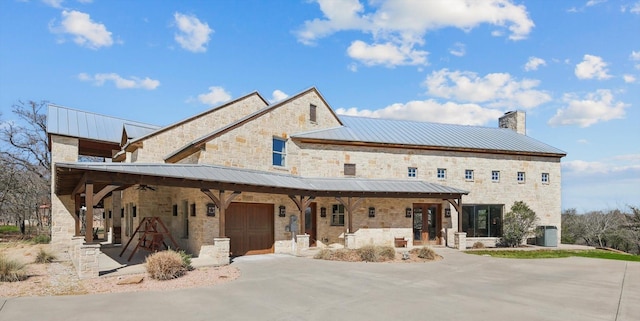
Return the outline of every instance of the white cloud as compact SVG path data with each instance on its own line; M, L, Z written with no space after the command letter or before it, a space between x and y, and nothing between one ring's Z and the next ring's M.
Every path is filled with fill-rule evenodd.
M633 61L640 61L640 51L636 52L637 51L632 51L632 52L629 57L630 60ZM636 70L637 69L640 69L640 63L639 63L635 65ZM640 6L640 1L639 4Z
M202 103L207 104L213 106L231 100L231 95L221 87L215 86L211 86L208 93L198 95L198 100Z
M577 142L581 144L587 144L590 142L586 139L579 139Z
M600 174L611 174L632 171L640 171L640 154L626 154L624 155L618 155L596 161L585 161L581 160L565 161L562 162L562 169L568 173L581 175Z
M391 67L398 65L425 65L427 62L426 56L429 54L426 51L414 50L409 46L400 47L392 43L377 44L369 45L360 40L356 40L351 44L347 50L347 52L350 57L360 61L367 66L380 65L385 65Z
M630 12L636 14L640 14L640 1L633 4L634 5L630 8Z
M73 36L73 41L77 44L92 49L97 49L101 47L108 47L113 44L112 33L108 31L104 24L93 22L88 14L77 11L70 11L64 10L62 13L62 20L59 26L54 26L52 21L50 25L51 32L62 34L69 34Z
M616 102L610 90L600 89L595 92L586 94L585 97L579 97L574 94L566 94L563 99L567 103L567 107L558 109L556 113L548 122L549 125L556 126L576 125L584 128L600 122L623 118L625 115L625 109L629 106L622 102Z
M575 68L575 75L580 79L607 79L611 77L608 73L607 64L601 57L585 54L582 62L578 63Z
M530 71L537 70L539 66L544 66L546 65L546 61L544 59L531 56L533 57L529 57L529 59L527 63L526 63L524 67L525 71Z
M466 49L464 44L458 42L454 44L453 48L449 49L449 53L455 56L460 57L464 56L466 53Z
M63 4L64 0L42 0L43 3L51 7L56 8L62 8L62 2Z
M608 1L606 0L589 0L586 4L587 7L594 6L601 3Z
M274 90L272 94L272 98L268 100L272 103L278 102L283 100L289 97L289 95L280 90Z
M412 101L405 103L396 103L378 110L372 110L352 108L346 109L341 107L335 111L339 114L379 118L401 119L408 120L425 121L466 125L484 125L489 122L497 120L504 113L497 110L484 108L476 104L460 104L449 102L442 104L432 99L421 101Z
M455 100L461 102L483 103L487 106L493 108L505 108L509 109L518 108L533 108L538 106L551 100L551 96L547 92L535 89L539 84L538 80L525 79L520 81L513 79L511 75L507 73L493 73L480 77L476 73L465 71L450 71L446 68L441 70L432 72L426 79L424 83L428 90L428 94L438 97Z
M205 23L201 22L198 18L193 15L187 15L176 12L174 15L175 22L179 32L175 34L175 39L183 49L194 52L204 52L207 50L206 46L210 39L210 35L213 31L205 21Z
M126 79L115 73L99 73L92 76L88 74L84 73L80 73L77 78L82 81L93 82L95 86L100 86L104 85L108 81L112 81L118 89L138 89L153 90L157 88L160 84L159 80L155 80L148 77L143 78L133 77Z
M395 63L402 64L424 64L427 52L414 47L424 45L424 35L430 31L451 27L469 31L481 24L488 24L510 30L509 39L520 40L527 37L534 25L523 5L517 5L508 0L475 1L471 2L464 0L435 0L431 1L389 0L369 1L369 11L357 0L336 1L332 0L317 0L324 17L306 21L296 34L299 41L310 46L319 39L341 31L355 30L371 35L372 41L355 40L351 45L350 50L354 59L362 59L366 65L382 64L388 66ZM380 51L372 56L357 50L360 49L373 49Z
M626 83L632 83L636 82L636 78L632 75L627 74L623 75L623 78Z
M356 63L350 63L347 67L347 69L351 71L352 72L356 72L358 71L358 67Z

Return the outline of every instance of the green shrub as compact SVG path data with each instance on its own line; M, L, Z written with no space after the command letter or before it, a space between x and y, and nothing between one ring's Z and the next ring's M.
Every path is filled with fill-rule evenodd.
M14 260L9 259L3 256L0 256L0 282L13 282L25 280L27 277L26 273L24 269L25 268L25 264L19 262Z
M180 253L172 250L165 250L167 251L162 251L152 254L146 258L146 266L147 272L152 279L163 280L168 280L178 278L186 273L187 269L184 265L183 259Z
M50 263L57 258L56 257L53 253L52 253L48 251L41 248L38 253L36 257L35 262L40 264L45 263Z
M192 265L192 255L187 253L183 250L178 251L179 256L180 255L182 262L183 267L188 271L190 271L194 270L193 266Z
M0 234L18 234L20 233L20 229L18 226L12 225L1 225L0 228Z
M535 227L537 220L536 213L528 207L527 203L520 201L515 201L511 208L511 211L505 214L503 221L503 235L500 240L500 244L507 247L516 247L523 243L528 233Z
M50 243L50 236L45 234L41 234L43 235L38 235L32 238L32 242L36 244L46 244Z
M439 257L438 256L435 252L434 250L429 247L424 246L424 247L412 249L411 252L415 254L420 258L430 260L434 260Z

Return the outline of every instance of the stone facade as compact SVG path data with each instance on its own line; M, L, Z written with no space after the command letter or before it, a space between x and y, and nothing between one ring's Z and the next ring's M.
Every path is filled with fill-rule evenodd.
M203 164L242 168L308 177L345 177L344 164L356 164L355 177L371 179L415 179L469 191L462 199L462 205L499 205L505 214L515 201L524 201L539 215L539 224L560 226L561 190L560 157L520 155L482 150L457 151L418 147L410 148L390 145L382 147L364 144L307 143L291 137L298 133L337 127L342 124L316 90L312 89L269 107L257 93L249 95L170 126L146 137L140 138L128 145L125 162L165 163L165 159L201 137L209 137L197 150L185 149L189 152L170 160L185 164ZM406 215L406 208L412 209L415 204L433 204L439 209L436 218L442 228L437 233L439 243L462 249L473 245L468 242L495 243L495 238L471 238L458 231L458 212L447 200L428 198L364 198L352 214L353 230L349 231L345 215L345 224L332 224L332 208L340 203L333 197L318 197L312 201L316 210L315 241L304 235L297 235L287 228L292 215L300 215L298 208L287 195L243 192L233 202L269 204L273 206L274 237L273 252L295 254L309 245L358 248L369 244L394 245L394 238L401 237L408 241L408 246L414 246L413 218ZM170 231L180 248L197 255L207 255L219 262L227 262L230 242L234 241L219 235L219 215L207 217L206 208L212 201L200 189L160 186L144 190L134 186L105 198L105 211L113 213L106 225L122 227L122 244L135 237L134 232L144 217L159 217ZM73 236L73 201L67 196L57 196L53 194L54 242L64 242ZM52 136L53 161L73 161L77 159L78 140ZM520 112L508 113L500 122L501 126L524 133L524 114ZM273 166L273 137L286 140L285 166ZM315 106L316 120L310 119L310 105ZM408 168L416 168L415 177L408 177ZM438 178L438 169L446 170L445 178ZM284 218L278 215L280 205L285 207ZM499 172L499 180L492 179L492 172ZM524 180L517 180L519 172L524 173ZM369 208L375 208L375 215L369 216Z
M51 205L52 227L51 243L54 249L58 251L63 251L68 249L72 245L71 241L75 233L75 221L73 217L75 216L74 201L69 195L58 195L52 192L51 197ZM52 184L51 189L54 190L55 186L55 162L74 162L78 160L79 140L75 138L56 136L51 136L51 153L52 163L51 180Z

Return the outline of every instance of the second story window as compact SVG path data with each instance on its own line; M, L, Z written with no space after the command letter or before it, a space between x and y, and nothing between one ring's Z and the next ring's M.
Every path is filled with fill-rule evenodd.
M491 178L492 182L499 182L500 178L500 172L498 171L492 171L492 173Z
M446 179L446 169L442 168L438 168L437 171L437 178L442 180Z
M474 178L474 171L472 170L467 170L469 169L465 170L465 180L470 181L472 181Z
M317 109L316 105L311 104L309 110L309 120L314 123L316 122L317 116Z
M541 179L542 183L548 184L549 182L549 173L542 173Z
M280 138L274 137L273 140L272 164L275 166L285 166L286 152L286 140Z
M525 172L517 172L517 182L520 183L524 183L525 181Z
M356 164L352 164L346 163L344 165L344 175L347 176L355 176L356 174Z
M415 167L408 167L408 177L411 178L416 178L417 176L417 168Z

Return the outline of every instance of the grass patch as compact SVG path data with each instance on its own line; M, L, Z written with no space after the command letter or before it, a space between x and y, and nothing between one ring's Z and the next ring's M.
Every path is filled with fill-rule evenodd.
M636 255L616 253L603 250L535 250L531 251L517 250L476 250L472 251L467 251L464 253L479 255L485 255L493 257L505 258L528 259L555 258L574 257L581 257L630 261L640 262L640 256Z
M52 253L46 250L41 248L38 253L35 260L35 263L41 264L53 262L56 258L55 254Z
M18 226L10 225L0 225L0 234L19 234L20 232L20 230Z
M5 257L0 255L0 282L15 282L25 280L27 277L25 270L25 264Z

